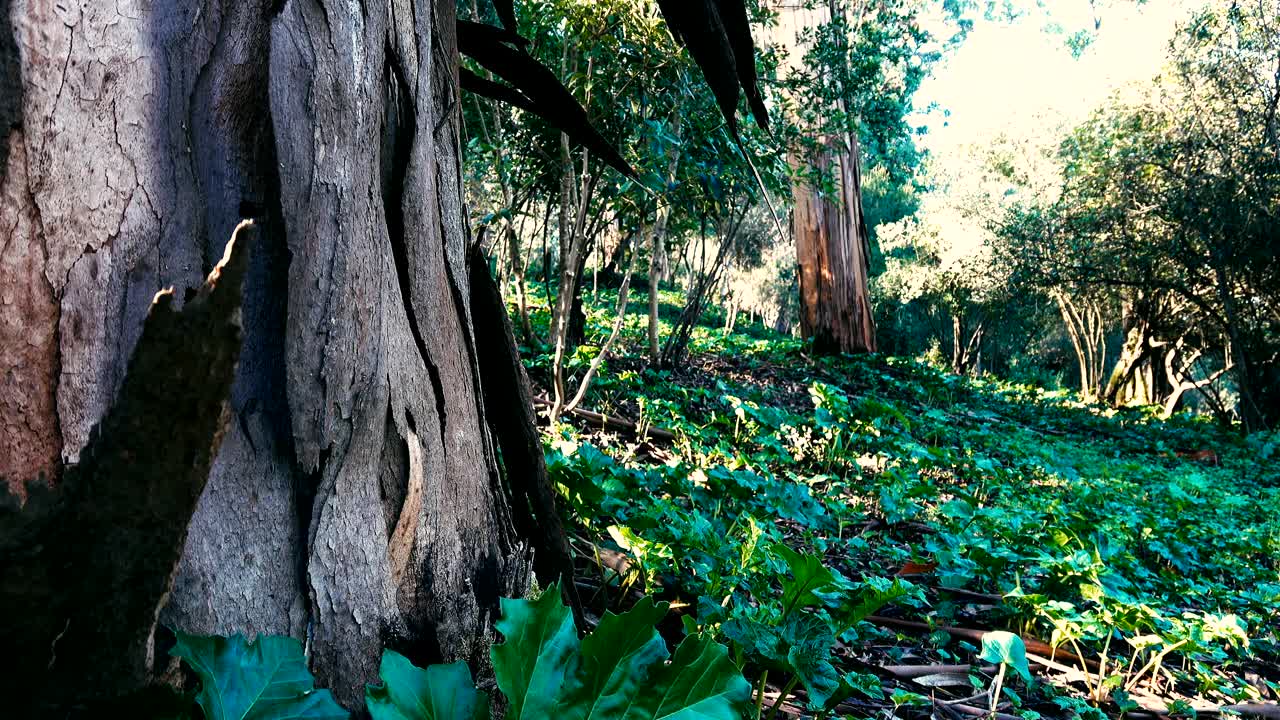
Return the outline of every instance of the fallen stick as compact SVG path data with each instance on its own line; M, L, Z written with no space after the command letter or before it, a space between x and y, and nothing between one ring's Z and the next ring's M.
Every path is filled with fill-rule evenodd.
M992 665L980 666L965 664L960 665L900 665L880 666L883 670L897 677L904 678L915 678L941 674L967 674L975 669L985 673L993 673L997 668Z
M954 637L981 643L986 631L982 630L944 626L931 626L925 623L873 615L866 618L866 621L884 627L926 632L943 631ZM1037 653L1054 659L1063 658L1077 662L1082 662L1093 669L1097 669L1097 662L1081 658L1075 654L1060 648L1054 648L1048 644L1033 638L1021 637L1028 652Z
M629 433L640 439L650 439L669 443L675 441L676 437L674 433L660 428L647 427L643 428L636 422L628 419L604 414L580 408L575 408L568 411L569 415L585 421L592 426L604 430L609 430ZM550 408L554 403L549 399L542 397L534 397L533 401L536 406Z
M1019 716L1001 712L992 712L988 709L984 709L964 704L947 705L950 709L962 712L970 716L992 718L996 720L1021 720L1023 719Z

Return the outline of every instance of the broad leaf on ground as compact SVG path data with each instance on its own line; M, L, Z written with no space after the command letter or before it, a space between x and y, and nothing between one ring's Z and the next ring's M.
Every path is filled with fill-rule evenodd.
M800 614L792 617L782 628L782 640L788 646L787 661L792 671L799 677L807 692L810 707L814 709L821 708L840 689L840 676L831 662L835 638L827 623L818 617L808 614Z
M669 664L666 643L653 627L666 614L667 604L644 598L630 611L617 616L607 612L595 631L579 643L569 609L561 603L558 586L551 587L537 601L503 600L504 616L496 625L507 640L492 650L498 686L510 700L509 719L522 720L739 720L750 699L750 687L721 645L704 636L687 636Z
M575 668L578 658L579 640L570 609L562 603L560 585L556 583L547 589L535 600L501 599L502 618L495 625L505 640L491 648L497 684L509 701L508 718L544 718L557 717L556 700L567 679Z
M231 637L195 636L176 631L177 641L170 654L183 660L200 678L202 686L196 698L207 720L263 720L284 719L345 720L350 716L333 698L329 690L315 690L313 677L307 667L301 644L291 637L261 636L252 644L239 634Z
M631 610L618 616L607 611L595 630L582 641L579 671L566 682L559 711L565 720L600 720L624 717L639 695L650 688L653 671L661 669L669 654L665 642L653 626L666 615L668 604L655 602L647 595Z
M366 703L373 720L487 720L489 713L488 698L476 690L468 666L463 662L430 666L425 669L418 668L402 655L390 650L384 650L380 670L381 685L368 685L366 689Z
M823 563L821 558L813 555L799 553L784 544L778 544L773 548L787 564L793 577L781 579L783 593L781 601L784 613L789 613L797 608L822 604L824 591L831 587L835 579L833 573Z
M679 646L671 663L661 667L654 673L654 683L637 700L639 713L632 712L627 715L628 720L635 718L645 720L740 720L750 704L751 687L728 656L727 649L707 635L692 635L686 637Z
M874 589L868 585L866 591L858 595L845 605L837 612L833 612L839 624L841 633L852 628L887 605L911 594L911 586L898 579L894 579L892 583L888 588L881 590Z
M1018 636L1006 631L992 631L984 634L982 640L982 651L979 659L985 662L998 664L1003 663L1015 670L1027 683L1031 682L1028 663L1024 641Z

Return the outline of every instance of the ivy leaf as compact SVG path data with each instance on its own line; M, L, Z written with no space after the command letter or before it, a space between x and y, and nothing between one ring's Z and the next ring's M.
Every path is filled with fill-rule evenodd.
M508 717L525 719L558 717L556 701L562 687L575 669L580 644L570 609L561 602L560 584L556 583L543 592L537 600L501 599L502 618L495 625L506 641L492 647L491 652L497 684L509 701Z
M1031 683L1025 645L1021 638L1007 631L992 631L984 634L982 640L982 651L980 657L982 661L990 663L1002 663L1012 667L1026 682Z
M379 673L384 684L366 686L366 704L373 720L486 720L489 716L488 698L475 689L468 666L463 662L418 668L402 655L390 650L384 650Z
M184 660L201 679L202 688L195 698L208 720L268 720L290 718L317 720L346 720L350 714L337 704L328 690L315 690L313 677L307 667L301 644L291 637L261 636L251 644L240 634L230 637L189 635L175 630L177 641L169 654Z
M582 641L580 672L567 683L560 706L560 717L570 720L596 720L623 718L641 693L646 692L653 670L661 668L669 654L665 642L653 626L666 615L668 603L656 603L647 595L629 611L618 616L607 611L596 629Z
M799 553L784 544L779 544L773 547L787 564L792 576L781 580L783 591L781 600L784 613L788 613L797 608L821 604L823 597L819 594L834 583L835 578L831 571L823 565L822 559L813 555Z

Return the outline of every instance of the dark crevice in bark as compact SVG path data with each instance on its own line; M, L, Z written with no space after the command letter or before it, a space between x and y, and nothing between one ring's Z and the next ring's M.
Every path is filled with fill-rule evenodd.
M314 521L317 509L316 505L319 499L328 493L321 494L321 489L325 481L325 476L332 454L332 446L326 446L320 450L318 460L315 469L309 472L303 471L299 473L301 481L297 490L297 505L299 524L303 534L307 539L306 551L299 554L300 575L303 589L309 587L309 568L311 549L314 545L316 528Z
M528 381L517 351L512 327L499 289L490 274L481 249L473 249L470 261L471 306L476 325L487 332L477 332L477 352L484 390L483 396L488 424L498 446L505 478L505 493L513 502L512 513L517 533L534 548L534 570L544 587L559 579L581 627L583 620L581 606L573 581L572 557L546 468Z
M0 0L0 187L7 178L9 141L10 132L21 126L23 102L23 90L16 35L9 19L10 7L10 0Z
M404 203L404 186L416 134L416 114L411 100L412 92L400 67L400 60L394 48L388 45L386 49L386 102L382 148L383 188L383 201L389 240L396 269L401 301L415 345L431 381L439 420L441 444L446 446L446 413L444 388L439 369L430 357L413 302L412 285L405 232Z
M246 304L259 309L261 326L257 339L261 340L258 359L268 361L262 406L280 454L289 464L294 495L292 508L298 538L303 538L308 544L297 553L294 564L298 587L307 599L309 543L316 493L321 475L327 465L328 451L322 452L318 466L313 473L306 473L298 458L291 421L292 416L288 391L286 338L288 334L289 267L292 260L287 242L278 158L275 143L274 120L269 112L263 112L264 120L257 137L255 157L260 193L259 199L241 198L239 211L242 217L264 216L258 254L265 267L260 282L261 295L254 297L252 284ZM247 342L253 342L251 325L246 317ZM314 618L314 609L308 604L307 617Z
M395 416L395 405L390 403L387 408L384 446L380 476L380 499L386 526L386 535L389 540L394 535L395 527L408 492L409 462L408 439L401 437L397 430ZM388 377L387 380L389 387L392 379Z

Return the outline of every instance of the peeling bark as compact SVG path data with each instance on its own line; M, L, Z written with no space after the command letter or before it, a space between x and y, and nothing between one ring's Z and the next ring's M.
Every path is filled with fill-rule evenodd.
M25 478L34 478L42 484L54 482L59 474L62 444L56 406L59 366L57 335L59 310L52 290L43 273L46 257L38 235L38 219L29 201L25 156L22 151L23 132L16 130L9 136L9 169L0 185L0 216L12 219L0 227L4 234L0 241L0 478L8 478L8 491L25 498Z
M840 198L829 198L806 183L797 183L793 189L794 200L793 231L796 242L801 304L801 331L819 353L849 353L874 352L877 346L869 292L869 239L862 210L861 185L857 145L847 149L837 140L829 140L824 151L811 161L820 174L834 173ZM792 164L803 162L800 157L792 156Z
M241 293L252 227L240 233L204 286L179 312L172 290L156 294L119 396L80 454L81 460L56 488L35 488L24 508L9 494L0 495L0 563L6 568L0 590L0 638L4 647L23 648L29 658L0 677L21 708L34 713L112 699L145 688L156 668L156 613L168 592L196 502L204 488L211 463L229 420L227 399L240 349Z

